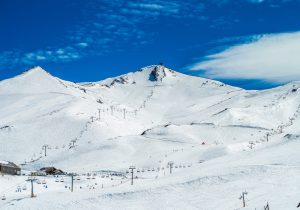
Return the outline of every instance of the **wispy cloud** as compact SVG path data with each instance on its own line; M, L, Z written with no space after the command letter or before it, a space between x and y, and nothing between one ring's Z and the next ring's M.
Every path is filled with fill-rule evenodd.
M300 51L300 32L290 32L292 33L269 34L253 38L251 43L236 45L218 53L207 56L204 60L191 65L188 69L196 71L204 71L207 77L227 79L257 79L270 81L279 83L292 81L295 80L300 80L300 69L299 71L300 61L299 57Z
M79 48L86 47L83 43L78 43L77 49L71 46L69 46L61 48L52 48L42 49L34 51L28 52L24 52L20 50L15 50L3 52L0 53L0 65L8 65L9 63L10 67L12 67L23 64L34 65L38 63L45 62L66 62L75 60L80 59L83 55L84 57L84 53L80 53Z

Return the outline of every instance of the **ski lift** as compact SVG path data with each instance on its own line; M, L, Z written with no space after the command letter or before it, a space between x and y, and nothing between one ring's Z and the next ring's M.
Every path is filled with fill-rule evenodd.
M61 177L60 182L64 182L64 179L62 178Z
M21 188L22 187L18 186L16 192L21 192Z
M43 185L47 184L46 183L45 178L42 182Z
M41 184L41 182L38 178L37 180L37 184Z
M24 190L27 190L27 188L25 184L22 189L22 190L26 191Z
M59 182L58 177L57 179L56 177L55 182Z
M76 180L80 180L80 179L79 175L76 179Z
M155 171L154 167L152 170L153 171Z
M6 196L4 194L1 198L1 200L6 200Z

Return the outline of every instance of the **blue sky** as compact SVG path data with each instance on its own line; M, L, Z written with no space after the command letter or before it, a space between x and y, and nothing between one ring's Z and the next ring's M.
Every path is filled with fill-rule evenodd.
M39 65L54 75L66 80L77 82L88 81L95 81L133 71L145 66L162 62L168 67L184 73L203 76L223 81L227 83L249 89L262 89L286 83L293 80L300 80L300 62L297 54L300 50L300 24L299 19L300 1L296 0L188 0L184 1L174 0L155 0L151 1L141 0L30 0L24 1L14 0L0 0L0 80L16 75L33 66Z

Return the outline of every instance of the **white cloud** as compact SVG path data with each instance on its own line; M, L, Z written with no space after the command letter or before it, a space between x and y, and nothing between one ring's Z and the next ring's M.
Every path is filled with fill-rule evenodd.
M160 2L152 3L137 3L129 2L128 4L129 8L132 8L141 9L141 11L143 11L148 10L153 12L154 11L159 11L163 12L162 14L166 15L170 15L173 13L178 13L180 6L180 5L176 3L170 2L158 1Z
M82 57L86 56L85 52L83 52L78 48L77 48L70 46L66 46L66 47L55 49L57 48L49 48L46 50L42 50L44 49L28 52L23 52L19 50L14 50L10 51L0 52L0 65L13 67L25 64L28 65L36 65L40 62L67 62L79 59Z
M82 43L79 43L76 45L83 48L88 47L88 43L84 42L80 42Z
M190 70L200 70L205 71L206 76L214 78L233 79L260 79L279 83L292 81L295 80L300 80L300 61L299 57L300 53L300 32L295 32L291 33L288 33L265 35L258 39L252 42L231 47L219 53L207 56L205 60L194 64L189 67Z

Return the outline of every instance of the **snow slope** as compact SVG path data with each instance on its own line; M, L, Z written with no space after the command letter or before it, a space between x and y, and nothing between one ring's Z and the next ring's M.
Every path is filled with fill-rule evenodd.
M36 170L42 167L52 165L65 171L77 173L82 177L73 193L56 182L50 177L43 178L50 188L37 188L38 198L29 200L26 190L19 194L15 192L16 185L25 185L25 177L0 176L0 195L6 195L7 199L0 202L0 209L137 209L214 209L227 210L240 209L242 204L238 197L244 190L248 191L246 209L262 209L268 201L273 209L294 209L299 201L300 186L296 184L300 173L300 164L298 156L300 134L300 82L295 82L272 89L260 91L249 91L226 85L217 81L186 75L159 65L145 67L135 72L97 82L76 84L62 80L51 75L39 67L34 68L16 77L0 82L0 160L13 161L22 165L24 170ZM130 174L126 173L130 165L135 165L137 178L133 187L129 182ZM86 173L95 173L96 185L87 178ZM173 173L169 174L168 161L174 161ZM44 157L43 145L47 145L47 156ZM116 178L112 173L120 174ZM79 183L83 188L78 188Z

